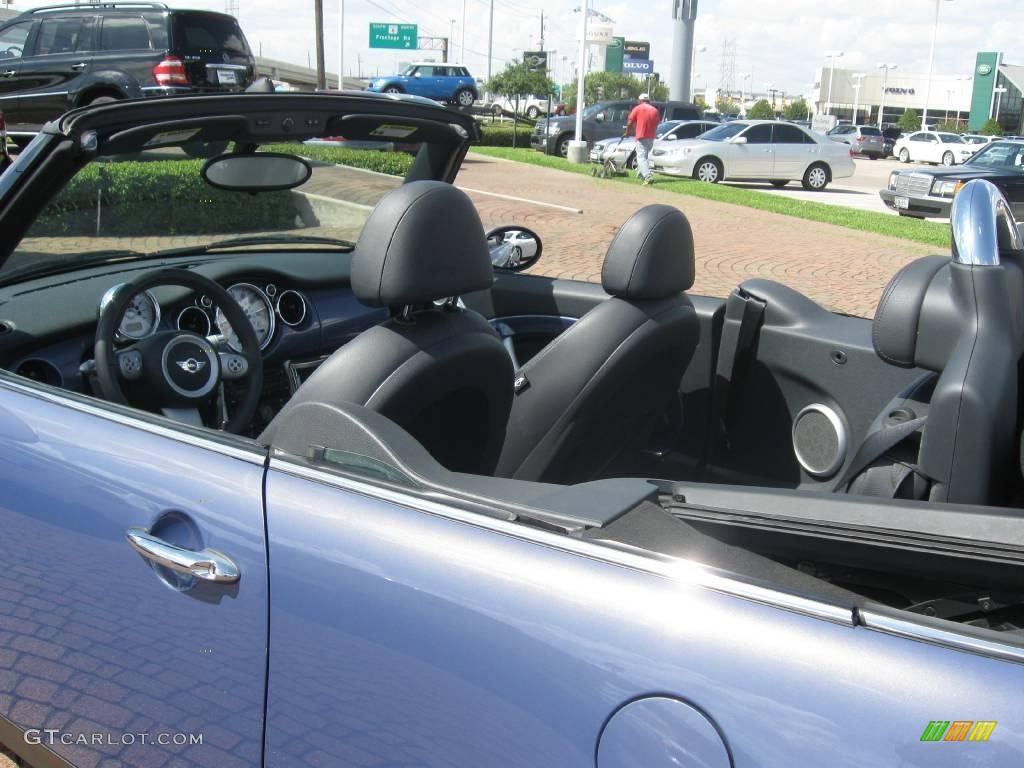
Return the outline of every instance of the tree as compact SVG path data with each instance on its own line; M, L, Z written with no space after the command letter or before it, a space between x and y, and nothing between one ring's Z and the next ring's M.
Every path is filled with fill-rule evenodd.
M810 113L810 109L806 101L802 98L789 103L785 108L783 114L786 119L791 120L807 120Z
M942 120L936 126L936 130L939 131L955 133L959 133L962 129L961 123L956 120Z
M979 131L980 135L993 136L999 136L1003 135L1002 128L996 120L991 118L985 122Z
M645 90L644 82L627 73L593 72L586 75L584 87L584 100L587 105L606 100L636 98ZM566 87L563 101L568 104L576 105L577 84L575 81ZM657 90L651 92L652 99L658 100Z
M720 114L727 115L738 115L740 111L740 107L727 99L722 98L718 98L715 103L715 107Z
M773 119L776 117L774 109L766 99L760 99L747 112L748 119Z
M703 95L698 94L694 97L693 101L694 105L703 110L707 108L707 104Z
M531 95L544 96L551 93L555 87L553 81L543 72L531 70L525 62L506 65L505 70L493 76L486 86L486 90L491 93L511 97Z
M903 132L907 133L920 130L921 124L920 115L913 109L907 109L899 119L897 125Z

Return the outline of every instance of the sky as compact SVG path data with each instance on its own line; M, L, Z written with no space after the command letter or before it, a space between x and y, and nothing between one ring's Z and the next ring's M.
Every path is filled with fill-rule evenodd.
M708 49L696 55L697 88L719 86L724 39L735 41L736 89L741 75L750 72L753 91L763 91L768 84L787 93L808 92L819 68L826 65L825 50L845 51L835 66L867 70L884 61L897 64L901 72L926 73L936 0L900 0L888 3L829 3L818 0L700 0L694 46ZM420 51L413 56L368 48L369 22L417 22L420 35L453 36L453 60L461 60L478 79L488 76L488 18L491 1L494 8L493 73L539 45L542 9L545 14L545 48L556 51L551 60L565 74L578 57L576 0L345 0L344 64L346 75L390 74L402 60L439 58L438 52ZM1018 42L1024 22L1024 4L1016 0L941 0L934 73L966 76L972 72L976 50L1004 51L1007 62L1024 64L1024 51ZM300 64L315 60L313 0L237 0L240 22L254 50L264 56ZM614 19L614 35L649 42L656 70L667 80L670 63L672 29L670 0L591 0L594 9ZM327 70L337 72L339 0L324 0ZM225 10L225 0L170 0L171 7ZM15 0L11 8L17 10L49 3L29 0ZM460 47L465 12L465 53Z

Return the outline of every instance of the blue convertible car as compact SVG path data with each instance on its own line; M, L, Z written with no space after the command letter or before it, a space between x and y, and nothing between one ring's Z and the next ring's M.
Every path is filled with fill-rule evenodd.
M688 294L696 267L691 226L679 209L652 204L629 217L607 249L600 285L523 274L541 255L540 235L514 223L485 233L478 208L452 183L479 129L473 119L408 96L250 94L100 105L71 112L46 127L0 178L0 741L32 766L437 766L471 768L695 768L893 766L1020 766L1024 760L1024 495L1021 460L1024 244L1005 199L986 181L969 182L954 201L952 253L914 260L891 279L873 321L833 314L781 283L748 279L725 300ZM302 142L326 136L415 147L415 154L317 148Z

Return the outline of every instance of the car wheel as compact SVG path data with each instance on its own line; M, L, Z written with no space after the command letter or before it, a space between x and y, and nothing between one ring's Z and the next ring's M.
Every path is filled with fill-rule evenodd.
M805 173L802 181L802 185L805 189L813 191L821 191L825 189L829 181L829 174L827 166L817 163L810 166Z
M462 107L471 107L475 101L475 97L472 91L468 89L461 89L455 93L455 100L458 105Z
M908 163L910 161L910 157L909 150L904 148L899 151L899 158L900 162L904 163Z
M788 184L788 180L776 179L778 180L770 180L771 185L777 188L783 188Z
M693 178L706 183L718 183L722 178L723 173L721 164L716 158L703 158L695 165L693 173Z
M571 137L568 133L558 138L556 145L556 153L563 157L567 157L568 153L568 148Z
M529 106L526 111L526 115L529 119L534 120L540 115L540 111L538 107L534 106Z
M399 94L403 93L402 89L397 86L392 85L384 88L382 92L386 94Z
M118 101L116 97L106 95L102 96L99 96L92 99L85 106L91 106L104 104L108 103L112 103Z
M942 164L945 166L952 166L954 163L954 157L952 152L948 151L942 155Z
M628 169L635 171L638 167L638 161L636 153L634 151L629 157L626 164Z
M881 155L877 154L871 154L870 153L869 158L873 161L880 159Z

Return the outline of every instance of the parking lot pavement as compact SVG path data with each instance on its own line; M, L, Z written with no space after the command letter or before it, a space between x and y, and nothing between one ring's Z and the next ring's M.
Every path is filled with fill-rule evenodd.
M744 279L758 277L780 281L832 310L871 317L881 292L893 274L907 262L936 250L930 246L718 202L689 197L649 187L626 185L566 172L471 154L460 171L456 184L470 190L486 227L517 223L535 230L544 242L544 254L532 272L553 277L598 281L604 254L619 226L637 209L652 202L676 206L688 216L694 231L696 248L696 281L692 293L724 297ZM573 214L561 207L583 211Z

